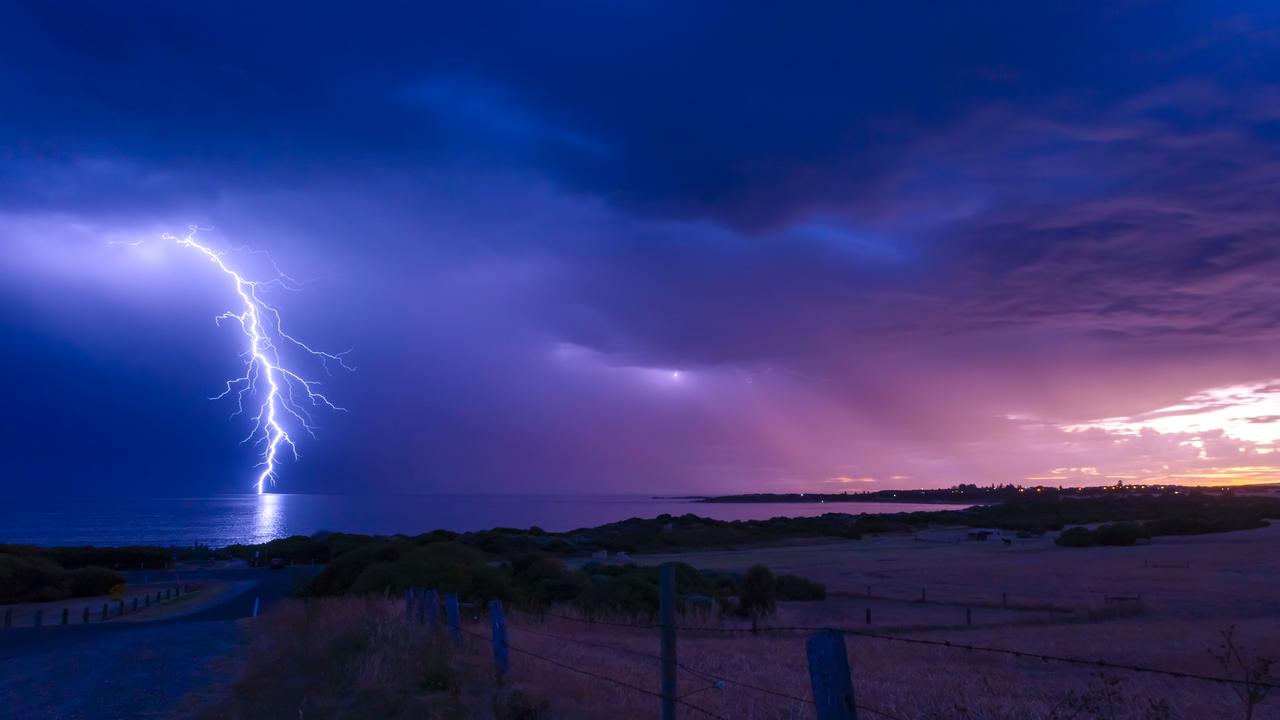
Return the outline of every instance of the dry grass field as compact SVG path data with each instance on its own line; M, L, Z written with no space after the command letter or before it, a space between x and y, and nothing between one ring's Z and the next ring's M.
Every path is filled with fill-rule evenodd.
M1162 539L1133 548L1059 548L1047 540L968 542L949 531L833 544L679 555L677 559L703 568L742 569L756 562L826 582L832 597L821 603L783 603L770 626L839 626L898 636L1123 663L1189 673L1242 677L1238 666L1225 667L1213 656L1230 626L1244 660L1280 656L1280 527L1226 534ZM406 621L398 602L343 599L287 606L249 626L249 650L241 679L213 704L190 708L196 717L401 718L652 718L658 711L657 631L552 618L509 617L512 672L499 687L493 676L487 622L469 622L463 645L455 651L446 640ZM1248 718L1249 707L1232 687L1209 682L850 635L847 642L860 718L955 720L1134 720ZM680 634L682 716L755 720L812 717L802 632L748 634L730 621L710 620L711 630ZM1252 708L1252 719L1280 718L1280 690ZM1106 606L1106 596L1140 597L1140 603L1120 611ZM650 556L636 560L653 564L674 558Z

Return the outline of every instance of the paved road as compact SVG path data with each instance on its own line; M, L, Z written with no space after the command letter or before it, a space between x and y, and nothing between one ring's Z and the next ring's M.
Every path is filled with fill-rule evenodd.
M241 640L236 620L251 617L255 598L261 602L261 611L293 593L299 581L315 571L312 567L298 567L275 572L263 569L201 571L199 577L226 582L254 582L243 592L216 605L189 614L152 622L113 622L0 631L0 719L49 720L114 720L122 718L164 718L185 694L219 679L213 659L230 654ZM188 573L147 573L151 582L192 579Z

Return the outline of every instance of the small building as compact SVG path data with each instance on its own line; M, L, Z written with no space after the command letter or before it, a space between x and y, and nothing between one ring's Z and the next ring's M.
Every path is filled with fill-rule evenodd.
M967 534L967 540L974 541L985 541L989 540L991 536L997 534L998 531L991 529L970 529Z

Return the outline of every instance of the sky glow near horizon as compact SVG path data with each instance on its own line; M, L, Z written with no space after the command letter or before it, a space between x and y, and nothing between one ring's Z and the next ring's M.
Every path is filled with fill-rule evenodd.
M235 339L199 323L226 310L226 287L199 259L149 241L193 224L216 227L214 245L266 250L307 288L279 299L293 333L318 347L356 348L362 372L325 379L348 412L318 419L323 435L289 471L291 492L710 492L859 490L972 483L1261 482L1280 480L1280 139L1278 10L1243 2L1070 10L1050 4L994 3L981 8L835 7L797 17L769 4L661 3L635 7L509 7L497 15L456 8L99 6L68 13L38 4L0 5L0 88L13 112L0 114L0 373L16 379L0 444L1 491L73 492L106 482L144 493L168 488L175 477L194 492L241 490L255 454L210 395L211 380L238 375Z

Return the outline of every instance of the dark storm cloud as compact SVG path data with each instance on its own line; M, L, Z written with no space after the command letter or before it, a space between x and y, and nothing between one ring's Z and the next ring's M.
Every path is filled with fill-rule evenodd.
M430 5L156 4L23 3L0 7L0 239L20 248L1 263L14 338L81 330L88 306L137 288L69 247L89 236L157 231L190 221L226 228L229 242L271 248L293 272L324 278L293 310L310 332L359 349L361 374L335 380L353 401L313 454L333 487L363 473L429 478L431 488L479 481L512 488L533 477L570 489L599 476L633 488L646 477L716 485L912 475L915 482L1004 478L1092 465L1090 452L1126 468L1186 439L1110 439L1060 431L1053 423L1141 415L1209 388L1274 377L1278 317L1280 120L1275 13L1268 5L999 3L937 6L818 4L803 12L749 3ZM137 371L62 354L58 374L89 368L132 383ZM208 337L173 313L168 337L215 353ZM213 375L205 362L170 369L187 389ZM27 340L11 372L39 367L44 346ZM683 396L652 381L683 370ZM57 416L33 409L39 430L55 433ZM64 290L68 309L48 306L49 285ZM139 395L163 393L155 377Z

